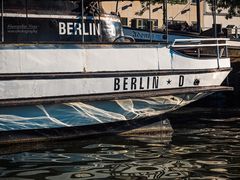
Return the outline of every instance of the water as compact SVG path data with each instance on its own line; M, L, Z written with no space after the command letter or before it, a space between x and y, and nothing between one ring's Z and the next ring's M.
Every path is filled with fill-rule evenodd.
M0 179L46 179L50 180L75 179L156 179L160 178L167 179L240 179L240 108L231 109L221 108L199 108L187 107L166 116L171 122L175 133L162 133L137 136L100 136L97 138L57 142L41 143L18 145L7 147L0 147Z

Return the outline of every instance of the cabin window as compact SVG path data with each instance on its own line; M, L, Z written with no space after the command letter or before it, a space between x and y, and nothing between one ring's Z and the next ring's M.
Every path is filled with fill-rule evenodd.
M142 29L144 30L148 30L150 29L155 30L159 29L158 24L158 20L154 19L149 19L145 18L147 19L133 19L132 22L132 28Z
M149 26L151 26L152 30L158 30L159 29L158 24L158 20L154 19L150 20L149 21Z
M148 19L133 19L132 22L132 27L138 29L147 29L147 23Z
M143 29L147 29L147 19L137 19L137 24L136 28Z

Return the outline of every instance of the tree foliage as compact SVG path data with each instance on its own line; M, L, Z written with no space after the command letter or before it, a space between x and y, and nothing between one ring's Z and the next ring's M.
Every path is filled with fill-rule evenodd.
M217 2L216 4L216 8L218 13L222 12L223 10L227 10L226 17L228 19L233 17L234 16L240 15L240 0L215 0ZM173 4L185 4L189 1L187 0L168 0L168 3ZM154 5L158 3L162 3L165 1L163 0L150 0L150 2ZM145 9L148 2L149 4L149 1L144 0L140 0L142 1L142 5L143 9L145 6ZM205 0L209 3L209 4L211 7L214 1L214 0ZM202 0L201 0L199 1L204 1Z
M232 18L234 16L240 15L240 0L215 0L217 1L216 3L216 7L217 13L219 13L223 11L223 10L227 10L226 19ZM213 0L207 0L207 1L212 8L213 6Z
M164 2L164 0L140 0L142 7L142 9L138 12L136 12L136 15L142 15L145 11L149 9L149 4L151 3L153 5L159 4L163 4ZM173 4L185 4L189 1L187 0L168 0L168 3Z

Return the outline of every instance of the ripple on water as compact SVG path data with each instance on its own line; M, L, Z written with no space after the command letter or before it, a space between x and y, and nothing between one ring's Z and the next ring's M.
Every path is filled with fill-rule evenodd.
M225 161L221 161L207 160L203 161L205 160L197 160L196 162L201 164L212 165L226 165L229 163Z
M81 179L112 179L116 178L121 179L156 179L160 178L169 179L180 179L184 178L195 179L240 179L240 130L238 117L230 117L225 120L220 117L201 117L190 111L186 114L182 114L176 118L172 117L172 124L174 128L174 133L166 135L162 134L154 136L143 136L139 137L127 136L105 136L93 139L83 140L75 140L64 142L44 143L30 144L28 148L26 144L23 148L16 147L16 149L28 149L25 151L19 151L15 153L7 153L0 146L0 151L5 153L5 155L0 155L0 179L46 179L50 180ZM210 110L203 114L204 116L212 114ZM11 152L13 152L14 147L11 147Z
M34 171L29 171L23 172L16 174L19 176L29 176L38 175L44 173L48 173L51 171L45 170L36 170Z
M228 172L227 169L221 168L214 168L210 169L210 171L215 172L223 173Z

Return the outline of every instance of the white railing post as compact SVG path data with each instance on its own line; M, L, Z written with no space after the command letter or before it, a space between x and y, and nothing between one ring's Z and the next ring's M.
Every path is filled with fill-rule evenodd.
M220 62L220 57L219 44L219 40L217 38L216 42L217 46L217 60L218 70L220 67L220 63L219 60Z
M225 46L226 56L226 58L229 58L228 47L229 46Z
M83 29L84 26L84 0L81 0L81 21L82 19L81 25ZM86 41L85 40L84 38L84 34L82 31L82 42Z

